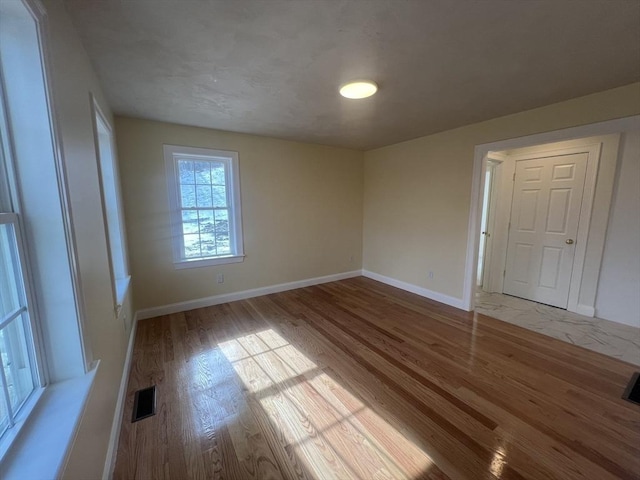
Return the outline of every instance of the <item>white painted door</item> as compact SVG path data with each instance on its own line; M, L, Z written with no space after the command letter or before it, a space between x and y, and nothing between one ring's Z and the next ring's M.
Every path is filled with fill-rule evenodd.
M504 286L504 293L563 308L567 308L569 290L588 158L588 153L572 154L520 160L516 163Z

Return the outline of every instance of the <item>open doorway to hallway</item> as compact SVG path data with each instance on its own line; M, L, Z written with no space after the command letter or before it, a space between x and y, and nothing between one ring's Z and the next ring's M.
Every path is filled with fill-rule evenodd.
M640 203L640 116L619 121L484 145L476 147L476 162L474 172L474 198L471 215L465 293L470 309L589 348L588 343L605 350L622 339L631 342L614 348L613 356L640 364L640 286L640 219L637 214ZM571 325L578 326L579 332L570 333ZM603 330L603 320L613 328Z
M504 293L537 302L575 311L583 269L598 168L603 142L616 143L617 138L588 138L583 140L551 144L489 153L485 161L485 191L481 218L482 230L478 255L478 281L484 291Z
M476 286L489 293L502 293L594 317L596 288L584 288L589 284L597 284L604 240L599 249L592 248L594 241L605 236L609 210L600 204L594 206L596 195L610 203L621 135L607 135L498 151L489 151L483 160L483 199L480 217L476 277Z

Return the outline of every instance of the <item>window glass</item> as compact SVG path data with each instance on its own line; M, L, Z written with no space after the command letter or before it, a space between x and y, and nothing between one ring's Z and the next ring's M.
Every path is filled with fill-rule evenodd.
M29 326L29 321L22 267L21 253L18 244L16 231L17 225L17 215L9 213L0 213L0 432L4 432L11 424L21 406L37 386L32 360L32 338Z

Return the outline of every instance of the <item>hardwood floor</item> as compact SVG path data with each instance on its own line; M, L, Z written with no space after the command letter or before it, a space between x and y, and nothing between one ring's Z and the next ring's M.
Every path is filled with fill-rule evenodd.
M299 479L388 479L589 479L640 478L640 407L620 398L635 366L482 315L461 311L362 277L141 321L138 327L114 479ZM157 415L131 424L134 391L157 384Z

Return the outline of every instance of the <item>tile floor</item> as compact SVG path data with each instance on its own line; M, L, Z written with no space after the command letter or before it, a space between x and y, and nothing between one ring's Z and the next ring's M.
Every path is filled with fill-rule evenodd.
M580 315L557 308L502 294L479 291L476 295L476 311L483 314L577 345L640 366L640 329L614 322L597 318L592 318Z

